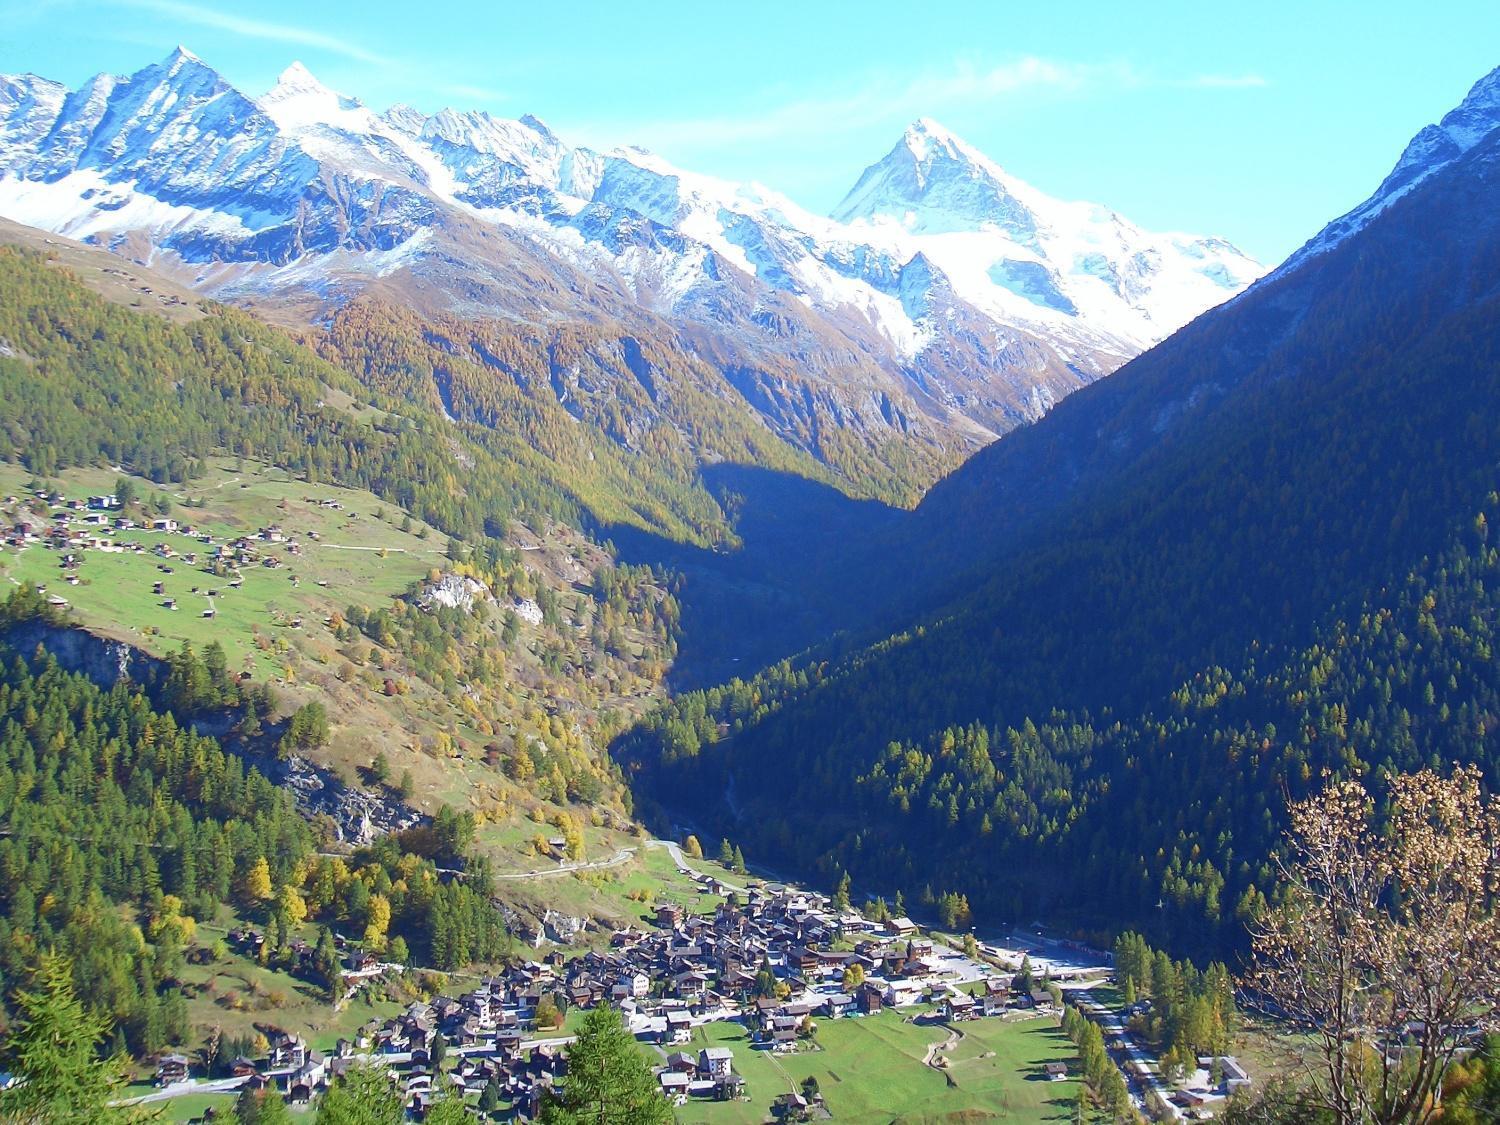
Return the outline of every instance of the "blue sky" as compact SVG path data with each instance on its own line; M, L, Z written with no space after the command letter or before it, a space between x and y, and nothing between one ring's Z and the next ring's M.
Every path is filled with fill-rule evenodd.
M1171 0L961 3L680 2L464 3L303 2L221 3L193 0L0 0L0 71L32 71L73 84L100 70L128 73L184 43L247 93L261 93L289 61L299 58L327 84L378 107L400 100L430 111L449 104L512 116L535 112L569 141L599 145L640 143L691 169L768 184L813 210L826 212L917 115L933 117L1045 192L1106 203L1143 226L1224 235L1264 261L1276 261L1373 189L1413 133L1457 103L1475 80L1500 63L1500 5L1491 0L1208 3Z

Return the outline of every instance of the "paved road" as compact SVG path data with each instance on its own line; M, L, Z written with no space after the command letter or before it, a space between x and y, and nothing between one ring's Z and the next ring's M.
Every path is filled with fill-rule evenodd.
M494 874L494 878L501 880L523 880L547 877L575 871L616 867L624 863L636 853L637 848L623 848L607 859L592 861L569 861L560 863L553 867L529 872L507 873Z
M502 880L523 880L548 877L575 871L616 867L626 862L639 851L636 846L621 849L608 858L591 861L569 861L560 863L552 867L525 872L495 874L494 878ZM666 849L679 870L690 870L679 845L672 841L653 839L644 840L646 846ZM729 889L743 893L745 888L725 884Z
M169 1100L180 1097L212 1093L224 1093L236 1091L246 1082L247 1078L231 1078L218 1080L193 1079L163 1087L148 1094L116 1102L116 1105L138 1105Z
M1181 1110L1168 1100L1172 1091L1161 1079L1158 1063L1143 1051L1128 1034L1118 1013L1097 1002L1086 989L1075 993L1078 1006L1098 1022L1104 1035L1106 1045L1123 1051L1132 1066L1123 1074L1132 1093L1132 1099L1143 1112L1148 1111L1144 1097L1135 1092L1144 1084L1168 1109L1174 1119L1180 1120L1184 1116Z

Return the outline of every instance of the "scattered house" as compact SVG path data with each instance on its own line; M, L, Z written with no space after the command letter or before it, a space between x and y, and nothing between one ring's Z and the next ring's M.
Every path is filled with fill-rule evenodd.
M161 1057L158 1062L155 1078L156 1084L160 1086L166 1086L185 1081L189 1076L190 1064L187 1057L179 1054L168 1054Z
M941 1018L947 1021L960 1021L972 1019L977 1015L977 1006L973 997L960 991L952 993L943 997L939 1004L938 1009Z
M997 1016L1003 1014L1010 1005L1010 990L1008 985L998 980L992 979L986 982L985 991L980 999L981 1011L984 1016Z
M709 1047L701 1050L699 1057L699 1072L705 1077L711 1080L719 1080L728 1077L732 1070L732 1050L721 1047Z
M257 1073L257 1067L255 1061L247 1057L241 1056L233 1060L229 1066L229 1073L232 1078L249 1078Z
M802 1119L807 1113L809 1107L807 1099L798 1093L785 1093L778 1096L772 1104L772 1115L779 1119Z
M854 996L844 993L828 995L824 1000L823 1005L825 1011L830 1018L841 1018L852 1014L855 1009L855 1000Z
M1251 1084L1251 1078L1236 1056L1199 1056L1198 1061L1199 1067L1210 1072L1217 1066L1222 1076L1221 1087L1226 1095Z
M920 1003L926 991L925 985L909 980L890 981L881 997L887 1006L898 1007Z
M173 533L179 531L179 524L174 519L163 517L154 519L150 523L151 530Z
M1060 1081L1066 1079L1068 1075L1068 1068L1066 1064L1058 1061L1048 1062L1045 1066L1045 1071L1049 1079L1053 1081Z

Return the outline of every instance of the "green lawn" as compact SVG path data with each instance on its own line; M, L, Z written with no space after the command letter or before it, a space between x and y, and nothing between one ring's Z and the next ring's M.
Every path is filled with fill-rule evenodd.
M364 992L335 1012L320 990L287 974L265 967L240 954L230 953L225 959L206 965L187 965L181 976L192 995L188 1003L188 1017L197 1041L213 1026L232 1036L252 1033L257 1023L273 1025L305 1036L316 1049L331 1050L339 1038L347 1038L369 1019L393 1016L402 1006L394 1001L369 1002ZM217 935L219 926L205 925L199 928L199 941L207 942Z
M749 1101L726 1103L694 1100L678 1111L678 1121L706 1125L737 1125L764 1121L776 1095L798 1087L807 1076L815 1077L834 1119L861 1122L911 1122L993 1118L1025 1122L1067 1121L1076 1095L1076 1079L1053 1083L1044 1076L1047 1061L1074 1062L1073 1047L1050 1020L978 1020L961 1025L962 1037L946 1054L951 1064L944 1072L922 1064L928 1048L949 1038L945 1025L909 1023L904 1014L888 1011L876 1016L820 1022L817 1044L780 1057L751 1049L746 1031L736 1024L715 1024L696 1030L692 1050L715 1044L733 1049L735 1069L745 1080Z
M121 544L168 545L180 554L198 552L198 565L151 554L84 552L77 586L66 585L59 565L62 554L35 544L0 561L15 582L32 581L67 599L85 625L125 639L159 656L187 641L200 649L214 638L224 645L232 668L248 668L259 678L280 674L282 661L255 643L255 632L289 644L320 631L326 613L354 602L376 604L399 593L441 559L442 543L436 538L423 541L371 516L381 503L369 493L289 480L277 470L224 462L186 492L167 492L175 498L191 494L204 500L205 508L174 508L173 519L224 540L253 532L275 523L299 537L304 553L292 557L278 544L263 544L262 553L282 558L282 568L247 567L239 590L205 571L208 547L185 535L140 530L121 532L114 537ZM112 489L116 476L98 469L66 473L63 490L70 499ZM0 469L0 491L20 492L26 474L8 465ZM213 619L202 616L211 604L203 592L216 589ZM343 509L324 509L315 501L335 497ZM153 486L138 481L142 496L154 495ZM290 628L291 618L303 617L302 630ZM167 597L177 600L175 611L164 607ZM161 596L152 591L157 581L164 583ZM307 533L317 532L322 542L314 542Z

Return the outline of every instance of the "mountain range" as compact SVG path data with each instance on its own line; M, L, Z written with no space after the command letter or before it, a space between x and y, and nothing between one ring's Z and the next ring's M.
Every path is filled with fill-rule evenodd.
M1500 391L1500 71L1494 72L1438 125L1421 132L1371 199L1323 230L1270 278L976 455L931 490L914 513L892 521L836 560L866 611L845 614L851 633L759 674L681 697L619 747L646 788L675 813L687 808L706 834L743 839L771 863L923 895L957 890L995 917L1065 916L1082 931L1139 924L1164 939L1223 949L1275 883L1265 859L1280 833L1282 798L1311 792L1325 769L1363 774L1461 760L1500 770L1500 687L1489 650L1500 625L1490 533L1500 441L1494 406Z
M567 144L538 119L447 109L429 116L401 104L381 113L326 87L295 63L264 96L249 97L182 48L127 77L99 75L75 91L35 75L0 77L0 215L109 248L220 300L254 306L278 319L323 324L360 297L383 299L426 316L506 325L544 353L569 329L589 337L587 362L548 364L549 391L574 417L593 422L627 383L645 391L625 430L693 427L667 404L672 383L653 368L678 366L686 384L763 422L781 439L825 463L852 491L906 502L977 447L1029 420L1251 283L1263 269L1222 239L1146 232L1103 205L1059 202L1024 183L931 120L919 120L861 176L830 218L813 215L767 188L693 174L636 147L602 152ZM478 349L464 351L498 380L519 376ZM705 462L735 458L736 452L698 445L693 453ZM642 360L642 340L677 358L672 364Z

